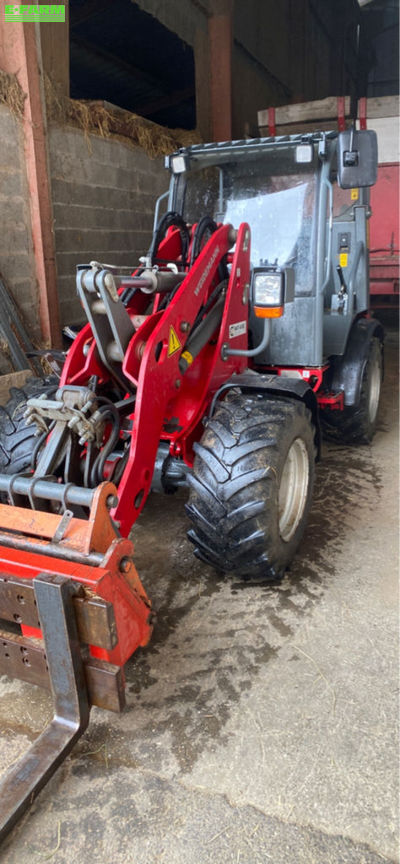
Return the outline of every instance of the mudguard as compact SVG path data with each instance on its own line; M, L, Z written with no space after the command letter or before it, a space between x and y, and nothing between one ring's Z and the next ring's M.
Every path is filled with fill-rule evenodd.
M384 329L379 322L371 318L362 317L355 321L350 332L345 352L343 356L334 360L332 368L332 376L330 382L331 390L336 393L340 391L344 392L344 406L357 406L360 400L363 374L368 357L372 338L378 338L383 345L384 338Z
M213 415L217 401L223 393L237 387L244 391L256 393L262 392L274 396L282 396L297 399L304 402L312 415L313 424L315 428L316 462L320 460L321 435L318 403L314 392L306 382L301 379L256 372L252 370L247 370L242 373L233 375L214 395L210 408L209 417Z

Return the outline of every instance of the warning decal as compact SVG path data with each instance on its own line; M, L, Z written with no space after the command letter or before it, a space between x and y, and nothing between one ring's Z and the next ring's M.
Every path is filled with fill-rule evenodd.
M181 344L173 326L171 325L169 330L168 349L168 357L170 357L182 348Z

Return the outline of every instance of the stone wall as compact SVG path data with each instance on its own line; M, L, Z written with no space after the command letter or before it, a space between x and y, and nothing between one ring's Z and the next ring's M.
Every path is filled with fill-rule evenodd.
M152 160L139 148L132 147L114 138L105 139L95 135L85 136L79 129L52 126L48 138L61 323L81 323L82 311L75 290L75 265L95 259L110 263L135 266L140 256L146 253L151 240L155 199L168 188L169 176L163 166L163 158ZM20 123L4 105L0 105L0 271L20 310L25 323L33 338L40 338L38 310L39 304L31 235L29 201ZM0 372L8 371L4 356Z
M152 160L139 148L134 148L114 138L87 137L77 129L52 127L49 136L51 177L61 322L75 323L82 319L82 311L75 292L75 264L97 260L108 263L134 266L149 247L152 233L155 199L168 189L169 175L163 166L163 157Z

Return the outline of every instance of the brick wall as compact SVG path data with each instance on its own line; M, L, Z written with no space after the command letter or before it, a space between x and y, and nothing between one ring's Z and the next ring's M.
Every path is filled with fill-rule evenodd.
M30 223L29 200L23 154L23 145L20 124L5 105L0 105L0 273L18 305L27 326L33 337L39 336L38 317L38 304ZM3 351L0 351L0 374L10 370Z
M163 166L163 159L150 160L141 149L131 147L118 140L91 135L89 143L82 132L74 128L50 128L49 140L56 251L61 318L62 324L79 322L82 318L82 311L75 292L75 268L77 263L86 263L93 259L123 265L135 265L148 248L152 233L155 199L168 188L169 176Z

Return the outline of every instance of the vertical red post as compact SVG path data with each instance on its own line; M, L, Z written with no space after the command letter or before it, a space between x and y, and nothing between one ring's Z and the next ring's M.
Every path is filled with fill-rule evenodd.
M276 136L276 118L275 107L269 107L268 110L268 126L269 136L274 137Z
M232 6L229 1L222 4L221 13L213 14L210 18L208 24L210 55L210 81L212 140L219 141L230 140L232 136L232 51L233 39Z
M361 97L358 102L358 114L359 118L360 130L367 130L367 101L366 97Z
M338 129L340 132L345 131L346 127L345 110L345 99L343 96L337 98L337 103L338 125Z
M26 95L23 122L24 146L27 178L30 201L31 221L36 277L39 295L39 312L41 329L43 340L50 346L57 347L61 346L61 340L53 223L53 219L46 136L46 121L40 43L40 29L38 24L30 23L8 23L3 18L0 22L0 68L9 73L16 75L22 89Z

